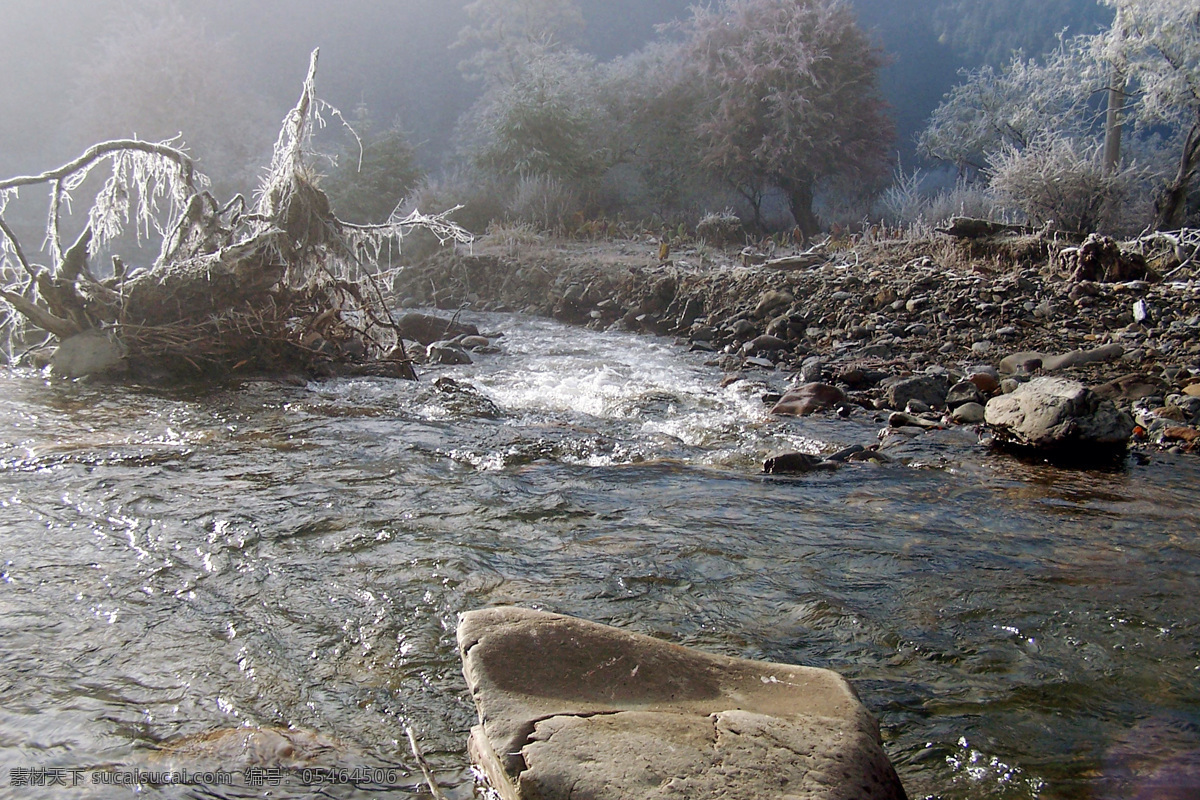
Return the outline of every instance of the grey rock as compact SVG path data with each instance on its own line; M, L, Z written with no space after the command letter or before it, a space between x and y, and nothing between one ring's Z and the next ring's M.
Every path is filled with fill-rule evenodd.
M756 367L767 370L774 370L776 367L775 363L769 359L756 356L747 358L743 362L744 366L751 367Z
M949 388L949 380L943 375L924 375L893 380L885 386L885 398L890 408L900 409L905 408L910 400L919 400L934 409L942 406Z
M926 419L917 415L910 413L897 411L888 416L888 423L891 428L915 428L923 430L927 430L940 427L936 421Z
M91 375L98 375L115 372L124 368L124 350L120 343L101 331L92 329L70 337L61 342L50 360L51 370L55 375L73 379Z
M474 336L480 334L476 326L428 314L412 312L404 315L397 321L397 332L402 338L417 341L426 346L438 341L451 339L458 336Z
M745 352L750 355L767 352L772 352L788 348L788 343L778 337L768 334L764 334L756 337L745 344L744 347Z
M584 620L517 608L493 608L462 614L457 633L466 679L481 718L468 739L470 754L503 800L562 800L588 797L627 800L669 796L734 800L768 798L888 799L905 797L904 790L881 747L877 724L842 677L827 670L741 660L708 654Z
M792 294L784 291L770 291L763 294L755 307L753 313L756 318L762 318L780 309L791 305L795 299Z
M978 424L985 422L985 407L979 403L975 402L968 402L955 408L951 416L952 421L958 424Z
M952 410L969 403L983 405L985 398L974 381L964 380L951 387L946 396L945 407Z
M1151 318L1151 310L1149 305L1144 299L1140 299L1133 304L1132 316L1135 322L1139 324L1145 324L1149 322Z
M985 420L998 444L1041 450L1081 451L1089 448L1120 449L1126 446L1134 426L1133 419L1109 400L1101 398L1078 382L1055 377L1042 377L1029 381L1012 393L992 399L986 406Z
M805 359L801 367L801 378L804 383L815 383L821 380L825 366L824 361L819 357L814 356Z
M735 336L742 338L754 335L757 329L752 322L742 319L732 323L729 328Z
M1041 370L1054 371L1085 364L1113 361L1121 358L1124 354L1124 348L1118 344L1110 344L1089 350L1078 350L1058 355L1046 355L1041 353L1026 351L1013 354L1000 361L999 371L1004 374L1013 374L1021 371L1022 366L1034 361L1040 362Z
M491 343L488 338L481 336L464 336L458 339L458 344L462 347L469 350L474 350L491 347Z

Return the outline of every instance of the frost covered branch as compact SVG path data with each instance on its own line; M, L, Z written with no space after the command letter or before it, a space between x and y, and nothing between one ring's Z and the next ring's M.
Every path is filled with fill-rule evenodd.
M325 125L322 112L345 118L316 97L315 82L319 51L313 51L298 103L285 115L270 163L251 210L240 195L223 205L207 190L208 180L195 170L192 158L169 141L154 143L123 139L99 143L71 162L44 173L0 181L0 252L4 265L0 302L9 313L0 323L10 345L26 338L27 325L65 340L79 333L100 332L126 367L158 374L225 374L235 369L414 376L377 279L383 249L395 247L414 229L429 230L441 243L468 243L472 237L444 214L399 216L377 225L350 224L338 218L309 163L313 129ZM21 187L50 184L46 245L55 265L51 271L31 264L2 212ZM161 252L147 269L128 271L114 255L112 276L100 277L90 271L87 260L133 224L139 245L154 235L162 238ZM59 234L60 216L70 213L74 197L97 166L107 163L111 170L86 212L87 222L75 243L64 250Z

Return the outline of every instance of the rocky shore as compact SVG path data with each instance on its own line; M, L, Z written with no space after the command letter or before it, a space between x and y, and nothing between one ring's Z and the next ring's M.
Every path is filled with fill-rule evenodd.
M1049 376L1087 391L1070 402L1070 414L1104 412L1132 447L1196 453L1200 436L1200 283L1188 252L1144 242L1122 244L1094 237L1081 244L1003 233L986 239L941 236L921 241L830 242L800 253L778 254L708 248L702 243L679 249L663 261L661 244L650 238L602 244L536 241L520 243L487 236L472 248L444 251L402 273L393 287L405 306L525 312L592 327L672 336L735 378L763 379L765 400L780 414L887 412L889 424L903 435L954 425L987 424L992 433L1017 430L992 419L990 402ZM1062 418L1055 446L1083 446L1090 424ZM1043 434L1000 436L1002 442L1039 448ZM432 359L447 359L445 342L422 342ZM1100 432L1098 442L1111 444L1111 430Z

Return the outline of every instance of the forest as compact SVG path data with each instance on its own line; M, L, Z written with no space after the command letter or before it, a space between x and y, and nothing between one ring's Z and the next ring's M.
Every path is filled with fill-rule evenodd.
M272 185L299 179L343 234L345 221L396 232L400 223L430 212L441 240L504 226L590 239L630 230L685 233L708 221L726 220L746 235L804 242L827 232L884 229L920 237L956 215L1076 236L1174 230L1196 222L1200 158L1200 15L1188 0L1078 0L1046 10L1030 0L936 0L904 4L865 0L731 0L703 6L671 2L631 4L551 0L483 0L425 8L415 4L351 3L334 19L303 3L289 21L215 0L198 14L166 0L149 0L119 9L92 8L92 39L67 45L82 33L56 29L42 4L17 3L8 37L38 33L56 42L49 53L75 53L46 68L62 81L49 91L38 89L37 54L9 51L32 80L6 90L29 114L5 121L6 167L34 174L0 183L5 295L10 335L27 322L56 334L113 323L115 313L88 317L97 300L78 288L79 275L108 291L144 238L178 236L201 196L215 227L230 232L243 220L284 224L267 213ZM311 128L295 135L294 176L284 179L271 149L272 96L299 43L328 37L329 93L311 97ZM147 146L112 148L81 164L69 158L94 142L149 142L188 177L181 183L139 160ZM35 206L19 189L42 182L52 186L48 218ZM44 238L49 267L33 266L27 243ZM241 44L250 31L271 31L252 56ZM290 286L312 300L311 280ZM76 168L42 171L55 162Z

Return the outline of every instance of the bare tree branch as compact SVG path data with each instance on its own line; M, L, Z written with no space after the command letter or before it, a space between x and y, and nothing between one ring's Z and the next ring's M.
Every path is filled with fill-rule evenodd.
M120 151L139 151L160 156L177 163L183 171L185 184L190 187L194 186L194 161L185 152L165 144L123 139L102 142L94 145L74 160L55 169L36 175L15 177L0 181L0 191L62 180L107 156Z

